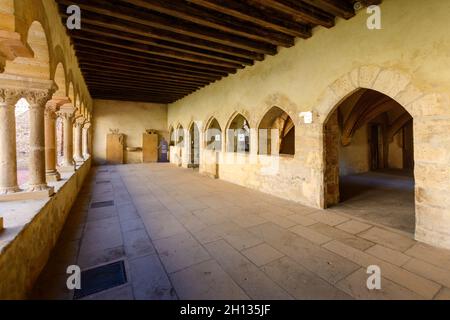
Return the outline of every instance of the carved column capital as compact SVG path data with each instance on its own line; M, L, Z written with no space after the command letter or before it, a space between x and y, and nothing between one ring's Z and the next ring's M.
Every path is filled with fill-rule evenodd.
M91 123L89 122L85 122L83 128L87 130L91 127Z
M25 91L20 89L12 88L0 88L0 104L4 104L10 106L14 106L21 97L24 96Z
M24 91L24 98L29 102L30 106L30 108L44 108L49 100L50 100L55 89L53 87L52 89L44 90L35 90L33 89Z
M57 112L57 115L62 118L66 120L73 120L73 119L76 109L73 105L72 103L67 103L63 105L62 105Z
M86 120L83 116L79 116L75 118L75 120L74 124L76 127L80 127L82 128L86 121Z

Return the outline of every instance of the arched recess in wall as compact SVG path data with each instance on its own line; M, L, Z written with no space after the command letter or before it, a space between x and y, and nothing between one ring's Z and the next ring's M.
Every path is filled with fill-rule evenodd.
M367 219L407 232L414 233L415 223L414 194L414 159L413 118L403 106L390 97L378 91L360 87L338 104L330 114L324 124L324 142L325 171L324 175L325 189L325 200L326 208L335 205L356 208L364 208L369 214ZM358 212L350 209L347 213L351 214Z
M209 150L220 151L221 151L222 147L222 130L219 123L216 118L212 117L207 123L206 127L205 136L205 148Z
M169 146L174 146L175 144L175 139L176 139L175 135L175 131L173 125L170 125L169 128Z
M274 106L264 115L260 122L258 129L258 150L259 154L268 155L272 154L275 155L279 154L294 155L295 153L295 126L290 116L285 111L278 107Z
M178 124L176 131L176 146L183 148L184 146L184 129L182 125L180 124Z
M226 132L226 152L242 153L250 152L250 127L248 121L242 114L238 113L233 115L227 127Z
M190 152L190 158L189 167L197 168L199 166L200 160L200 130L196 122L194 120L189 127L189 138L190 146L189 150Z

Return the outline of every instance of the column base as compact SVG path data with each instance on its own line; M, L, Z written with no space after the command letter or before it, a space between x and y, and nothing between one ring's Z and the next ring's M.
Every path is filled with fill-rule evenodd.
M62 166L58 167L58 171L61 173L72 173L76 171L76 169L74 165L70 165L72 166Z
M76 157L78 158L74 158L74 160L76 163L77 164L83 163L85 160L83 157Z
M47 182L56 182L61 180L61 177L59 172L55 170L54 172L50 172L46 173L46 178Z
M21 189L17 186L13 186L15 187L1 187L0 190L0 195L6 195L16 193L21 191Z
M54 191L54 187L48 187L47 189L33 192L28 191L13 193L8 194L4 195L0 195L0 202L12 201L33 200L39 200L46 199L50 197L55 193Z

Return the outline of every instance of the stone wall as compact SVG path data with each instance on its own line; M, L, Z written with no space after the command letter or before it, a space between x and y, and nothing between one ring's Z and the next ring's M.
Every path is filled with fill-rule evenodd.
M403 106L414 119L414 133L416 200L416 239L440 246L450 247L450 199L447 191L450 187L450 142L448 138L450 130L450 63L448 33L450 25L447 15L450 10L450 2L437 0L424 1L386 0L381 4L383 30L369 30L366 26L367 14L363 9L353 18L347 21L338 19L334 29L316 28L311 39L297 41L292 48L280 49L279 53L212 84L170 105L168 111L168 126L175 128L180 125L187 129L193 120L205 125L214 115L223 130L238 111L247 118L251 128L257 128L259 122L271 107L278 106L289 114L296 127L296 152L289 171L299 177L296 193L297 201L321 208L326 206L326 195L332 185L327 183L331 173L325 172L324 137L324 123L342 101L360 88L372 89L391 97ZM266 178L258 174L258 166L243 166L235 170L219 169L219 173L236 183L261 189L265 188ZM305 124L298 115L306 111L313 111L313 124ZM284 186L285 180L274 181L269 192L275 193ZM251 144L258 143L253 139Z
M20 204L8 203L3 205L2 213L4 217L5 229L0 235L0 300L7 299L24 299L31 290L35 281L46 264L52 250L55 245L72 206L90 168L90 160L88 160L73 174L66 176L67 180L57 183L56 188L57 193L46 201L30 201Z
M93 148L94 162L97 164L102 164L106 162L106 136L109 132L109 129L118 129L121 133L125 134L125 147L142 147L142 135L146 129L152 129L157 130L160 136L164 136L167 141L169 141L169 135L167 125L167 106L162 104L142 103L105 100L95 100L94 104L93 129ZM124 156L126 163L142 162L142 152L125 152Z

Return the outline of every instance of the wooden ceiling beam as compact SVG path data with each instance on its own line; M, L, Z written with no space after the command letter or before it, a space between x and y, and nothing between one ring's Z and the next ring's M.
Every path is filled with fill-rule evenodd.
M334 16L331 15L315 7L308 5L297 0L247 0L251 3L271 8L292 16L295 21L312 24L313 25L320 25L329 28L333 27L335 23L334 20Z
M85 67L83 70L83 74L105 75L113 77L120 77L131 80L135 79L140 81L151 80L156 80L163 81L168 83L181 84L196 85L200 86L209 84L214 81L189 80L166 78L167 77L157 75L153 76L145 75L139 75L127 73L120 73L115 71L109 70L102 70L100 71L96 68L92 68Z
M83 29L86 24L92 26L96 26L110 30L111 32L118 31L139 36L150 38L154 41L162 40L174 44L179 44L186 45L197 48L210 50L216 52L223 53L244 58L252 58L252 56L261 54L274 55L277 51L275 46L265 46L251 50L246 50L230 46L224 45L220 43L210 41L157 28L125 20L110 17L105 15L89 12L83 12ZM65 14L65 7L60 4L60 9L61 15L65 18L67 18L67 14Z
M80 63L81 69L90 70L95 70L99 72L106 71L116 72L119 74L131 74L134 76L159 76L163 78L172 79L182 79L191 81L208 82L218 80L222 77L215 77L201 78L183 75L169 74L161 72L157 72L153 70L144 71L140 70L136 70L135 68L129 67L124 67L112 66L104 64L100 66L94 64L94 65L87 63Z
M139 7L162 13L167 15L203 26L255 40L269 43L278 46L289 47L293 45L293 37L279 32L261 28L254 24L244 23L238 20L224 18L207 9L201 8L194 5L189 5L183 0L127 0L127 2Z
M311 37L311 28L310 26L286 19L280 16L280 12L267 8L263 10L255 10L255 8L244 3L236 1L218 0L187 0L188 2L222 13L256 24L265 28L267 28L293 36L303 38L307 38Z
M349 2L337 0L301 0L305 3L327 12L345 19L349 19L355 15L355 12L353 7Z
M100 36L123 40L141 44L149 45L155 48L162 48L184 53L192 54L196 56L206 57L229 62L245 64L249 65L254 60L260 61L264 60L264 55L255 53L251 54L247 58L243 58L225 54L184 45L176 44L162 40L155 40L151 38L126 33L126 32L111 30L107 28L98 27L84 23L82 30L75 30L69 31L69 35L84 33L90 38L100 35Z
M234 35L210 28L206 28L192 23L187 23L182 20L169 17L164 17L160 14L152 13L148 11L135 9L116 3L111 3L110 1L92 0L78 0L74 1L66 0L57 0L58 3L68 6L76 4L81 8L83 12L91 12L106 15L112 18L121 19L154 27L169 31L210 41L255 52L264 53L260 50L273 50L273 45L261 41L257 41L243 37ZM286 45L291 47L294 42L293 40Z
M171 70L166 70L159 68L155 67L151 68L144 66L137 65L131 66L131 64L121 63L117 63L113 61L109 60L105 62L92 60L93 59L79 59L79 65L81 66L86 65L94 67L100 67L117 68L118 70L143 71L150 74L155 74L153 73L159 74L172 75L179 76L185 78L201 79L205 80L218 79L222 77L222 75L213 75L193 74L178 72Z
M112 96L114 95L108 95L100 94L100 93L96 95L92 95L94 99L103 100L112 100L116 101L133 102L142 102L149 103L162 104L166 105L174 102L182 98L183 97L177 98L168 99L160 98L156 99L149 96L137 96L139 95L125 97L120 95Z
M105 55L107 55L107 59L113 58L114 59L124 59L128 61L135 61L139 63L146 63L157 64L163 66L169 66L181 70L186 70L205 73L205 72L209 72L213 73L217 72L236 73L236 69L208 65L198 64L161 57L151 57L135 53L131 53L114 47L109 47L105 46L93 48L81 41L74 42L77 56L93 55L91 54L99 55L105 59Z
M200 63L232 68L243 68L243 65L252 65L253 61L248 59L236 58L243 61L229 62L223 61L213 58L209 58L162 48L154 47L154 46L136 43L124 40L111 40L111 37L98 35L94 37L90 37L82 33L74 33L70 36L74 39L83 40L96 45L101 44L133 51L160 56L196 63Z
M165 90L161 90L149 88L136 87L130 86L123 86L119 84L106 84L93 81L89 82L89 89L94 91L102 89L106 90L111 89L109 90L125 89L134 91L138 91L147 93L156 94L174 94L179 95L188 94L193 91L181 91Z
M91 71L82 71L86 79L94 80L115 81L123 83L126 82L137 84L147 83L148 84L159 84L162 86L168 87L196 89L201 87L205 85L187 83L173 83L170 81L165 81L164 79L156 78L158 79L139 78L130 76L115 74L101 74L91 73Z

